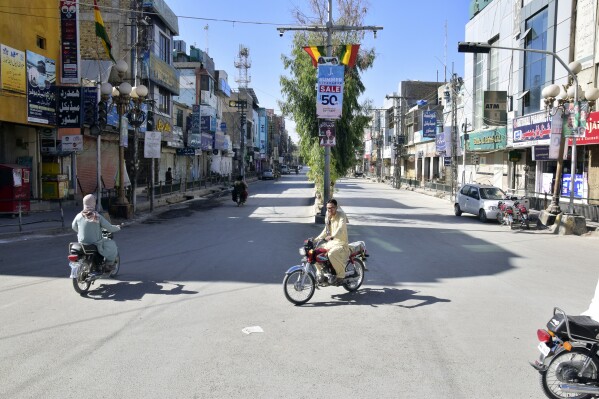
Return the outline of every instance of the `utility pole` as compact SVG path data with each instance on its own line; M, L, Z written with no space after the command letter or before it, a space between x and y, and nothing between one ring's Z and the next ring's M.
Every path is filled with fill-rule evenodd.
M451 180L452 194L455 197L457 189L457 163L458 159L457 154L457 141L458 137L457 126L457 95L461 87L462 79L458 77L456 73L452 73L452 77L450 83L450 91L449 95L451 96L451 113L452 117L451 128L452 150L451 154L452 158L451 168L452 174Z
M241 157L239 166L240 168L240 176L245 176L245 159L246 155L245 144L246 128L245 130L246 120L247 96L248 88L248 84L251 80L247 71L251 68L251 61L249 57L249 48L248 48L240 44L238 55L234 65L239 71L239 76L237 80L240 89L239 94L241 94L241 89L243 89L245 96L245 106L241 107L237 107L241 110L240 119L240 147ZM240 98L237 104L242 104Z
M326 25L286 26L277 28L281 37L285 31L298 31L321 32L327 32L326 51L327 57L332 57L332 38L333 32L366 31L372 31L375 39L376 37L377 31L384 29L380 26L357 26L335 25L334 26L332 12L332 0L328 0L328 19ZM330 197L330 146L325 146L324 165L324 204L321 211L323 216L326 211L325 207Z
M403 154L403 147L405 143L405 137L403 125L403 116L404 112L401 100L407 100L407 97L394 95L385 95L385 99L393 99L394 118L395 136L395 151L394 188L400 189L401 169L401 157ZM399 100L399 108L397 105L397 100Z

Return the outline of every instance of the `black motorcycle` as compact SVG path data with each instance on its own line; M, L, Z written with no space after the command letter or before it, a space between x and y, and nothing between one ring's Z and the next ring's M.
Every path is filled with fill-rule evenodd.
M537 336L539 341L538 348L541 353L540 358L531 364L540 374L540 381L543 391L547 397L554 399L570 398L581 399L588 399L599 395L599 355L599 323L587 316L569 316L562 310L554 307L554 314L547 324L547 329L538 329Z
M72 280L75 291L81 295L85 295L89 290L91 285L99 278L114 278L119 273L120 267L120 255L117 255L115 263L110 270L106 265L106 260L98 251L96 245L92 244L84 244L77 242L71 242L69 245L69 253L68 258L71 269L70 277ZM103 229L102 232L103 237L107 239L112 239L113 235L107 231Z

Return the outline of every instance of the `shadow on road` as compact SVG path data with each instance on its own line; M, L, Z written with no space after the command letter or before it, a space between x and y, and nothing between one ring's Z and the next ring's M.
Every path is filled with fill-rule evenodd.
M87 295L88 298L98 300L128 301L141 300L146 294L165 295L187 295L198 294L198 291L183 290L184 284L171 283L166 281L152 281L130 282L121 281L115 284L102 284L95 289L90 290Z
M357 291L334 295L332 297L333 301L328 302L312 303L304 305L306 307L325 307L334 306L357 305L376 307L383 305L392 305L410 309L442 302L445 303L451 302L450 300L427 295L423 295L418 291L408 289L386 288L362 288Z

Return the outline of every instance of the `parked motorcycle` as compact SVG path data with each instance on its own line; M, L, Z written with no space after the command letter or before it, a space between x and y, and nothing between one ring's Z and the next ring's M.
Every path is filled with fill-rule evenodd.
M530 229L530 222L528 210L526 206L517 200L515 203L514 201L514 206L517 210L517 220L519 221L520 225L521 228Z
M547 329L538 329L537 336L539 341L538 348L541 354L538 360L531 364L540 374L540 381L542 389L546 396L552 399L572 398L579 399L589 399L599 394L599 323L587 316L569 316L562 310L556 307L551 318L547 324Z
M513 202L509 201L499 201L498 204L499 211L497 214L497 219L500 224L511 226L514 220L514 211Z
M331 286L342 286L348 291L355 291L360 288L364 280L364 273L368 270L366 266L366 258L369 256L364 241L349 243L350 254L346 264L345 273L345 278L339 280L335 276L335 272L328 258L326 249L318 247L319 242L315 242L310 237L299 250L302 260L301 265L295 265L288 269L283 281L284 292L287 299L296 305L301 305L306 303L313 297L316 288Z
M112 269L109 270L106 266L106 262L103 256L99 254L96 245L92 244L84 244L77 242L71 242L69 245L69 253L68 258L71 269L70 277L72 280L75 291L83 296L89 291L90 287L97 279L106 277L113 278L117 275L120 269L120 255L117 255L116 261ZM112 239L114 235L103 229L103 238Z
M529 213L527 208L523 202L522 204L523 199L519 199L516 197L508 197L504 200L498 202L499 211L497 215L497 219L499 223L512 227L516 224L522 228L529 229L530 225Z

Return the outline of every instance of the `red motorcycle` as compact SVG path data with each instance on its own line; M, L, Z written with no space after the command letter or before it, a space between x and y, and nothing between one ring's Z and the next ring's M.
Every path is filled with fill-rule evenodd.
M499 201L498 205L499 211L497 215L497 221L501 224L513 227L515 222L517 224L522 228L529 229L530 227L529 213L527 207L519 200L514 197L508 198L503 201Z

